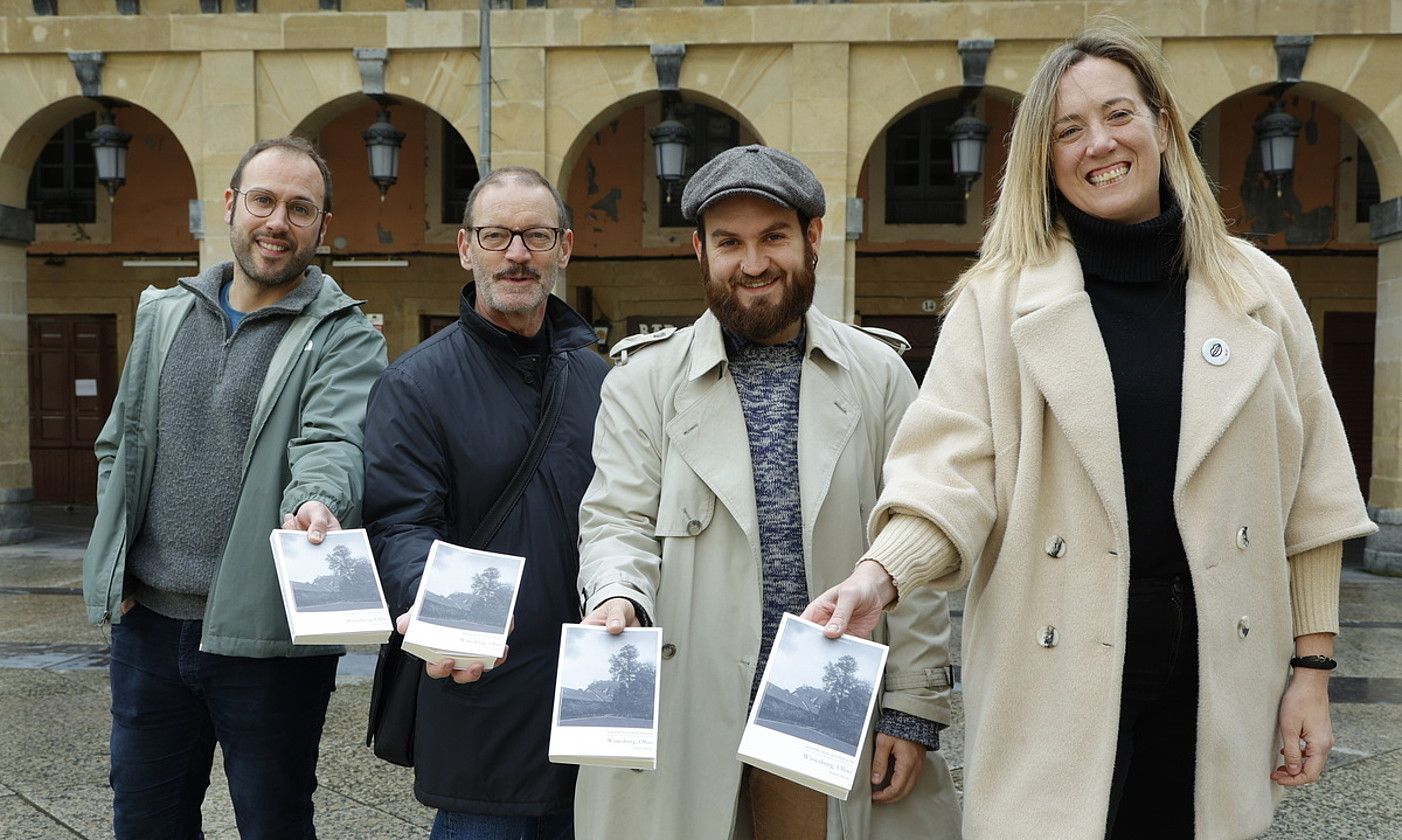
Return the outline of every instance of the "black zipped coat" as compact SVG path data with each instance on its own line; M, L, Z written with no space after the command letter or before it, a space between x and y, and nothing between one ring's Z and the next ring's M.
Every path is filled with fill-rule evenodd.
M594 471L591 449L600 388L609 364L592 349L597 337L589 324L558 298L550 296L545 314L551 340L548 359L519 355L506 335L474 311L475 284L467 284L460 299L460 319L403 355L385 370L370 394L365 433L365 519L392 614L406 613L414 599L430 545L436 538L464 546L522 460L541 415L544 398L562 368L570 368L563 410L540 466L486 550L526 557L507 660L474 683L462 685L421 676L414 751L417 799L426 805L450 811L510 815L542 815L572 810L575 767L549 763L547 753L561 624L581 619L577 589L578 505Z

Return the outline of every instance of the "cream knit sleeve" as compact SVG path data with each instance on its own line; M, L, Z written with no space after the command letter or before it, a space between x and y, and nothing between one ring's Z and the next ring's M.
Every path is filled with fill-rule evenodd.
M1301 552L1290 557L1290 590L1293 624L1293 635L1297 637L1313 633L1337 633L1342 549L1342 542L1335 542L1317 548Z
M901 513L894 513L885 524L862 559L871 559L882 565L891 576L901 598L908 590L949 574L957 569L960 557L953 544L935 524L922 517Z

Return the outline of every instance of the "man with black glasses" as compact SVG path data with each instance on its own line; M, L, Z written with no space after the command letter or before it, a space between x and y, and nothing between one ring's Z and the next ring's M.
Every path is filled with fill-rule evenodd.
M310 264L331 218L332 184L326 164L310 145L297 137L258 142L240 159L224 198L234 258L166 290L149 289L141 295L131 347L111 415L97 439L99 512L84 561L84 592L90 619L111 627L111 773L117 838L194 838L202 836L200 809L210 778L214 745L219 743L240 834L244 838L314 837L311 807L319 742L341 648L291 645L267 535L276 527L301 529L317 544L329 530L358 524L363 484L362 424L367 393L386 362L384 340L331 278Z
M508 658L486 674L479 663L454 670L452 661L427 663L419 682L413 756L418 801L439 809L431 836L442 840L571 839L575 768L548 761L548 738L561 623L578 621L578 504L594 470L590 449L606 363L593 349L596 338L591 325L551 293L572 252L573 235L557 188L533 169L510 167L495 170L473 188L457 243L461 263L476 279L462 289L459 320L396 360L372 391L366 426L366 516L387 599L396 616L409 611L433 539L526 557ZM522 466L533 442L544 448L537 464ZM495 532L482 522L502 516ZM521 468L525 483L512 481Z

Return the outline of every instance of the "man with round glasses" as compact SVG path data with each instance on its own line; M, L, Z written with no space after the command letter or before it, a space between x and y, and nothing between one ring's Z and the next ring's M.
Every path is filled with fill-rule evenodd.
M420 680L413 754L416 798L438 811L431 836L442 840L571 839L575 767L548 762L548 741L561 623L578 622L577 570L578 505L595 467L590 453L600 388L608 366L594 350L593 326L551 293L571 255L573 236L560 192L538 172L520 166L495 169L472 190L457 241L460 262L475 278L461 291L459 320L407 353L386 370L372 392L366 423L366 520L390 608L399 616L411 605L433 539L526 557L508 658L486 673L478 663L455 670L451 661L428 663ZM560 412L543 455L493 538L473 538L484 518L508 486L551 406Z
M341 647L291 645L267 534L276 527L303 529L311 543L320 543L327 531L358 524L363 486L362 427L367 392L386 362L384 340L335 282L310 263L331 217L332 184L325 162L304 139L280 138L257 143L239 161L224 197L233 258L165 290L149 289L141 295L132 344L111 415L94 445L99 464L97 519L84 561L84 592L90 619L111 627L112 773L115 837L188 839L201 836L201 805L209 783L214 746L219 743L240 835L244 838L314 837L312 801L318 746Z

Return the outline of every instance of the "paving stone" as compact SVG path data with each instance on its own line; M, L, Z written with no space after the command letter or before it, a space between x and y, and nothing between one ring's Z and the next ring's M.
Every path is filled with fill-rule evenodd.
M26 800L10 792L0 794L0 836L9 840L71 840L80 836L36 807Z
M1269 832L1263 836L1263 840L1298 840L1302 838L1366 838L1370 840L1402 840L1402 799L1397 794L1402 788L1402 750L1394 750L1385 754L1326 772L1318 783L1288 791Z

